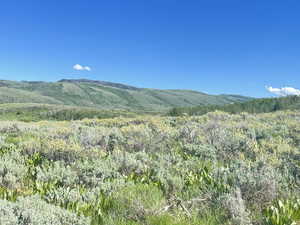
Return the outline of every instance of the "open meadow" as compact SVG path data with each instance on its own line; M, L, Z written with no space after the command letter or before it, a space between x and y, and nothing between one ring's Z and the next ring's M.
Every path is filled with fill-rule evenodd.
M211 112L202 116L163 117L155 116L139 116L132 118L119 117L111 119L88 119L73 121L42 121L36 122L0 121L0 225L7 225L167 225L285 225L300 224L300 111L283 111L257 115L244 113L233 115L222 112Z

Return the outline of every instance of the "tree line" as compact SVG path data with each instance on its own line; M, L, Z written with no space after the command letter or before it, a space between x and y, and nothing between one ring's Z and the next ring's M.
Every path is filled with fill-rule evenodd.
M289 110L300 109L300 96L289 96L285 97L271 98L266 98L256 99L241 103L235 103L224 105L209 105L205 106L185 107L176 107L171 109L167 114L169 116L195 115L201 115L205 114L209 112L218 111L222 111L235 114L236 113L246 112L251 113L263 113L272 112L280 110Z

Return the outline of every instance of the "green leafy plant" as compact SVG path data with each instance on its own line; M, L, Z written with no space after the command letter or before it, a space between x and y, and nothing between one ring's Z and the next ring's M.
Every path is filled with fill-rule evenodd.
M265 210L266 224L271 225L297 225L296 220L300 220L300 199L295 199L297 200L277 200L273 205L269 207Z

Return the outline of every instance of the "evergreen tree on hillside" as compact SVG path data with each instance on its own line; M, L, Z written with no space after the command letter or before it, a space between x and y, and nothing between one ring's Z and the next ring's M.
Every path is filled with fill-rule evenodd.
M208 106L184 107L171 109L168 114L170 116L180 116L184 114L193 115L201 115L205 114L209 112L217 111L222 111L231 113L235 114L236 113L246 112L251 113L263 113L272 112L280 110L289 110L300 109L300 96L286 96L288 97L273 98L269 98L257 99L250 101L239 103L228 104L223 106L218 105Z

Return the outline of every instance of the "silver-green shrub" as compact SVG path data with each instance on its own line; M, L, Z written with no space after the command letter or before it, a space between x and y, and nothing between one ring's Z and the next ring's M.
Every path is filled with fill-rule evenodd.
M252 225L251 220L249 216L249 211L248 213L241 193L241 192L239 188L236 188L232 193L228 194L225 196L224 197L223 203L225 208L229 214L234 225Z
M25 161L23 157L17 152L11 152L4 155L0 156L0 186L1 186L12 189L16 189L21 187L22 186L22 182L26 174L27 170L26 166L25 165Z
M31 196L33 197L19 198L16 203L12 203L4 200L0 200L0 224L3 225L89 225L91 221L87 218L79 216L61 208L47 203L43 201L37 196Z
M75 170L72 170L71 166L65 166L63 162L59 161L55 161L52 166L48 166L38 167L37 170L37 177L36 181L38 182L45 183L52 183L57 184L61 186L73 186L77 184L79 184L79 179Z

